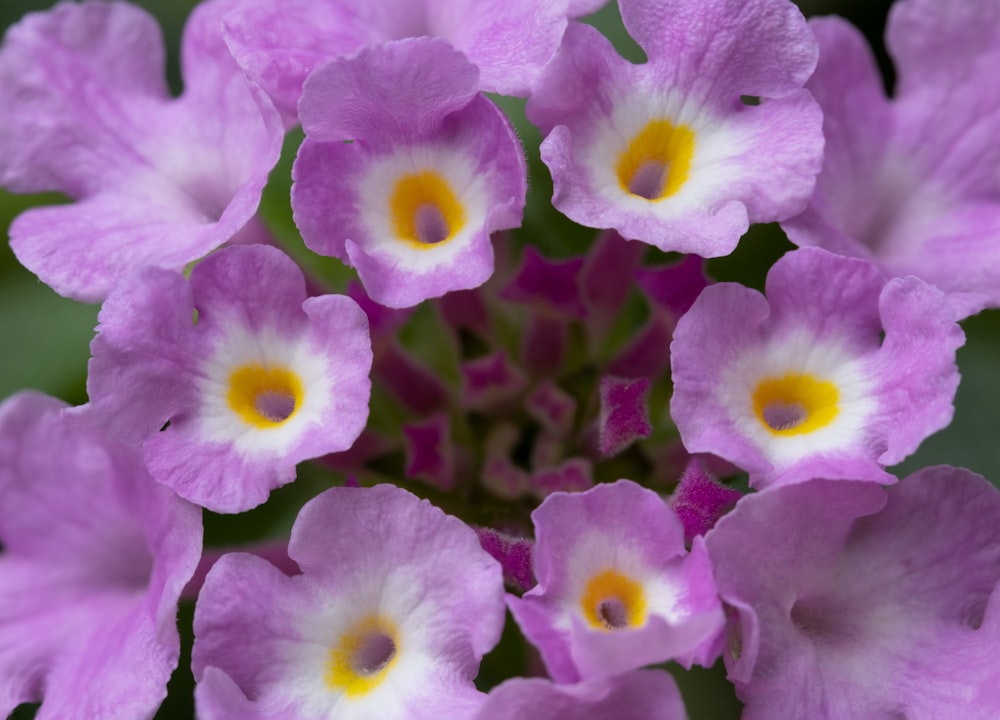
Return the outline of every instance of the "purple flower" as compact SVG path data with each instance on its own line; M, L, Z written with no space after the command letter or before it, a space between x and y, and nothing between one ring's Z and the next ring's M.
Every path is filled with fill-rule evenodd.
M538 422L545 431L556 437L566 437L571 433L577 408L577 401L573 396L563 390L550 379L546 378L539 382L524 399L524 408L530 417Z
M225 17L225 35L235 57L250 77L262 85L288 119L294 119L303 84L309 74L326 61L350 55L367 46L418 36L442 37L480 69L483 91L525 96L538 73L556 51L566 26L567 0L381 0L375 4L366 0L265 0L249 4Z
M254 216L267 175L279 157L283 133L277 113L260 91L246 82L221 39L220 15L233 5L233 0L214 0L197 6L185 30L181 55L186 88L181 98L172 99L164 81L162 39L155 21L145 12L127 3L64 3L47 12L30 14L7 32L0 60L0 184L16 192L62 191L76 203L31 209L19 216L11 226L11 246L20 261L61 294L89 302L103 299L117 280L138 268L149 265L178 270L229 240Z
M596 12L602 7L607 4L608 0L570 0L568 14L572 18L581 17Z
M722 484L707 471L706 464L701 458L695 457L689 461L670 499L670 504L685 529L685 540L690 543L696 536L706 534L722 516L729 512L742 495L739 491Z
M296 222L308 247L321 254L335 256L356 268L367 293L376 302L392 307L405 307L448 292L480 286L494 272L490 233L519 225L526 196L525 159L514 132L502 112L478 92L477 68L443 41L423 38L394 42L364 50L350 59L334 61L314 71L306 84L299 110L306 135L293 169L292 203Z
M1000 62L1000 7L992 0L966 0L956 3L933 0L910 0L894 4L889 20L886 42L895 59L899 80L892 100L886 97L875 60L862 35L845 21L826 17L810 23L822 48L816 73L807 85L823 108L826 154L816 191L805 213L782 224L792 241L801 246L819 246L841 254L869 259L890 276L916 275L944 290L960 318L1000 304L1000 256L995 238L1000 234L1000 143L1000 82L995 71Z
M199 713L205 720L236 719L405 718L414 720L470 717L484 699L472 684L482 655L497 643L504 622L503 583L500 565L482 549L473 529L391 484L369 488L333 488L305 504L292 530L288 553L303 572L291 578L257 556L233 553L220 559L208 574L195 611L193 664Z
M618 56L609 41L588 25L570 25L561 49L534 86L527 107L528 116L547 136L540 151L553 176L555 207L572 219L590 227L616 229L624 238L640 240L668 251L692 252L708 257L730 254L750 223L788 218L804 209L820 168L822 147L821 114L803 85L816 63L816 44L798 9L786 0L623 0L620 4L624 25L649 57L647 64L635 66ZM740 102L746 95L762 100L757 107Z
M460 369L461 377L461 403L463 407L471 409L486 409L507 404L522 393L528 384L528 380L518 366L510 361L505 351L499 350L493 353L462 362Z
M656 670L638 670L611 677L570 685L563 685L539 678L514 678L493 689L474 720L582 720L686 720L685 708L676 684L667 672Z
M577 281L581 301L585 309L589 326L596 326L597 334L607 331L617 318L633 287L633 283L647 249L642 243L625 240L615 231L606 231L598 234L584 257Z
M748 471L755 487L819 477L895 481L883 468L901 461L918 447L922 439L949 424L959 378L954 355L965 339L940 291L913 277L886 280L872 264L806 248L785 255L772 268L767 279L767 296L731 282L708 287L678 324L671 349L674 389L670 411L689 453L713 453Z
M499 297L508 302L526 305L530 308L527 326L524 330L521 345L521 362L532 374L540 376L556 374L565 362L570 342L569 318L582 318L588 313L580 289L580 273L584 263L583 258L552 260L545 258L530 245L525 247L519 268L515 274L498 293Z
M242 512L264 501L272 489L294 479L296 462L350 448L367 421L372 356L366 315L351 298L329 295L307 299L301 270L279 250L266 246L229 247L208 257L192 270L190 284L179 273L149 268L119 284L102 307L89 370L90 411L116 436L134 443L143 442L145 459L152 476L188 499L217 512Z
M725 657L729 675L746 707L743 720L854 720L858 718L962 718L992 720L1000 715L1000 668L995 657L1000 634L1000 541L1000 493L981 477L964 470L942 466L923 470L886 489L867 482L814 480L747 496L706 536L721 596L731 606L730 645Z
M474 527L482 548L499 562L503 570L505 582L523 591L534 585L534 578L532 568L533 541L526 538L512 536L494 529L486 527Z
M580 290L580 272L584 264L584 258L578 257L562 260L552 260L543 256L533 246L527 245L524 250L520 265L515 276L500 290L499 295L502 299L510 302L545 307L551 312L570 317L584 317L587 313Z
M614 484L602 484L582 493L550 495L531 515L537 531L533 562L538 585L520 598L510 596L507 603L525 636L539 648L551 678L562 683L609 676L675 658L688 665L693 661L712 664L702 651L721 629L723 618L704 544L697 538L689 554L684 547L684 527L659 495L624 479Z
M441 490L448 491L455 489L456 479L449 417L444 413L432 415L419 421L404 424L402 428L406 458L406 476L410 478L418 478Z
M639 268L633 273L650 307L650 316L609 364L609 373L628 378L644 377L656 380L665 373L670 364L669 347L677 321L691 306L699 294L709 283L703 268L704 260L691 254L676 264L650 269Z
M647 377L633 380L611 376L603 376L599 383L600 414L598 420L598 448L602 456L606 457L619 453L638 439L648 437L653 429L649 421L648 397L650 388L650 381Z
M194 572L201 554L201 512L149 478L137 450L118 444L78 417L62 414L63 402L27 391L0 404L0 631L0 716L7 717L20 703L42 702L38 720L87 720L100 717L151 718L166 694L166 684L178 660L180 646L176 623L177 606L181 591Z

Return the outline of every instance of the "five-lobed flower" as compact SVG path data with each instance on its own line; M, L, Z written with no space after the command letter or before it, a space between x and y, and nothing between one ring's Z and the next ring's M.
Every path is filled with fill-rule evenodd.
M751 223L775 221L796 215L805 207L820 168L823 143L819 108L802 85L815 67L817 46L799 10L788 0L620 0L623 23L649 58L644 65L633 65L619 56L607 39L592 27L574 23L569 27L560 50L534 86L527 107L528 118L546 134L540 152L554 179L553 205L577 223L597 228L615 228L624 238L640 240L666 251L690 252L709 257L730 254ZM750 96L761 102L754 106L741 101Z
M306 720L336 717L344 720L470 718L486 698L472 685L481 657L498 643L504 620L503 579L500 565L482 548L472 528L392 484L369 488L332 488L305 504L292 530L288 551L303 573L289 577L263 559L242 553L224 556L211 570L200 595L194 621L195 642L192 659L199 713L207 720L264 718Z
M176 613L181 592L196 570L202 547L201 511L150 479L138 449L115 441L90 422L94 418L67 414L64 402L26 390L0 404L0 716L7 717L20 703L41 703L38 720L88 720L113 717L151 718L167 693L167 683L181 655Z
M808 720L821 717L831 720L884 717L993 719L1000 714L1000 668L994 658L1000 633L1000 492L983 478L964 469L941 466L921 470L887 489L868 482L818 479L748 495L706 537L721 596L729 609L729 648L723 653L730 678L745 705L745 720Z
M29 14L6 33L0 55L0 183L14 192L58 191L71 197L73 203L28 209L10 227L11 247L22 263L61 295L88 302L102 301L117 281L147 265L179 270L231 239L254 217L269 172L279 158L283 134L279 116L260 89L248 84L221 40L221 16L239 0L211 0L197 6L186 25L180 55L186 90L179 98L171 98L164 77L162 40L156 21L141 9L123 2L62 3L48 12Z
M493 274L494 262L490 233L519 225L527 193L524 153L505 115L478 91L478 70L464 56L440 39L417 38L388 43L363 50L349 59L336 60L314 71L306 82L299 108L305 136L293 168L292 204L295 221L307 246L321 254L334 256L355 267L368 295L378 303L395 308L413 306L425 299L481 285Z
M364 48L416 37L441 38L466 56L480 70L479 89L499 94L525 96L547 60L556 52L567 23L567 0L325 0L258 0L235 9L224 19L225 38L235 57L249 77L263 86L290 123L294 123L304 83L313 71L331 60L356 54ZM584 12L594 8L595 0L574 0L574 9Z
M345 296L329 295L307 298L303 274L290 258L272 246L256 245L223 249L195 266L189 282L178 273L148 267L120 284L102 306L89 369L87 409L118 438L143 445L145 460L153 477L186 498L216 512L242 512L265 501L272 489L295 479L297 462L350 448L367 421L372 355L367 318L356 302Z
M677 326L670 350L674 388L670 411L689 453L713 453L749 472L751 485L759 487L820 477L896 481L884 468L899 462L915 450L925 437L950 424L959 376L954 354L965 340L941 291L914 277L887 280L871 263L811 248L790 252L776 262L767 276L766 296L734 282L708 286Z
M684 546L684 529L673 511L656 493L624 479L612 484L602 484L580 493L552 493L532 514L536 540L533 563L538 584L521 597L508 596L508 605L523 633L540 651L550 676L561 683L603 678L671 659L689 666L693 662L712 664L713 641L724 621L704 543L696 538L689 553Z
M1000 85L995 70L1000 60L1000 7L992 0L965 0L956 4L934 0L904 0L893 5L887 28L887 45L896 62L897 89L888 99L873 53L860 32L840 17L820 18L810 22L821 48L819 66L807 85L823 109L826 146L823 168L806 212L781 223L792 242L869 260L890 276L915 275L942 289L959 319L1000 304L1000 253L996 252L1000 228L1000 147L994 140L1000 132Z

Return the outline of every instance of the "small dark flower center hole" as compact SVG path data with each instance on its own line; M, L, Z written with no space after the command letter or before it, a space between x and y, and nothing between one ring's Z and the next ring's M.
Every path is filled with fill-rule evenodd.
M628 190L631 194L651 200L658 199L662 196L667 179L668 166L659 160L647 160L637 169L629 183Z
M353 654L351 661L352 666L355 672L363 676L369 676L375 674L387 666L395 656L397 651L396 646L392 638L382 633L371 633L365 637Z
M623 629L629 625L627 609L623 603L615 597L607 600L602 601L598 607L597 612L598 618L608 629L615 630Z
M415 226L417 238L422 244L437 244L448 238L450 234L450 229L439 207L431 202L420 206L416 212L415 221Z
M762 412L764 420L770 428L777 431L790 429L801 425L807 418L808 414L805 408L799 403L790 403L775 401L764 407Z
M279 423L289 418L296 409L296 401L294 395L286 392L269 390L258 393L254 399L254 408L261 416L274 423Z

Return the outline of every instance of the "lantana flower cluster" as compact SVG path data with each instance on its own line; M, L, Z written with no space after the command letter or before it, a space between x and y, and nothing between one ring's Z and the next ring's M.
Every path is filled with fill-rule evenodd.
M897 0L886 35L899 82L890 98L861 33L838 17L806 19L790 0L618 0L617 13L646 62L629 62L586 17L604 4L593 0L205 0L190 14L181 43L182 94L168 92L157 22L128 2L86 0L27 15L8 30L0 47L0 185L14 193L62 192L66 203L31 207L10 225L10 245L21 263L62 296L101 304L82 406L26 390L0 403L0 717L35 703L38 719L153 718L171 679L190 673L200 719L679 720L688 716L675 675L722 664L748 720L1000 718L1000 491L964 468L936 465L899 479L890 470L953 419L963 318L1000 304L1000 6L993 0ZM763 291L710 278L703 259L729 255L757 223L778 223L795 246L771 266ZM287 204L297 232L280 232L260 203L283 153L293 159ZM246 518L241 547L206 542L230 515ZM536 187L536 153L552 178L551 206ZM178 628L178 606L193 603L193 627ZM575 224L586 250L558 235ZM542 136L539 148L521 144L531 126Z

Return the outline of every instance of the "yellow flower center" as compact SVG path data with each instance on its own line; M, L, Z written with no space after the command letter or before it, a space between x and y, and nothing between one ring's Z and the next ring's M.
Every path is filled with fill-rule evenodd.
M588 623L595 628L611 631L642 625L646 618L646 599L641 584L614 569L607 569L593 576L588 582L580 599L581 610Z
M759 382L752 396L754 411L765 428L774 435L785 436L807 434L830 424L838 415L839 392L834 384L807 374L787 373L780 377L768 377Z
M231 409L246 423L257 428L273 428L286 422L296 413L301 404L304 395L302 382L296 374L287 368L252 364L237 368L230 376L227 400Z
M619 156L616 166L617 177L621 186L627 193L653 201L662 200L676 193L688 178L695 144L695 133L687 126L673 124L665 119L657 119L649 122L629 143Z
M398 238L415 248L428 249L452 239L465 225L465 211L448 182L437 173L429 169L404 175L397 180L389 200L389 210L394 230Z
M346 696L354 698L366 695L383 682L398 658L398 635L395 627L387 618L374 614L365 618L351 631L342 635L330 653L324 678L328 689L343 691Z

